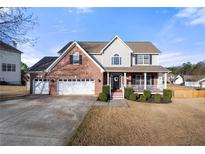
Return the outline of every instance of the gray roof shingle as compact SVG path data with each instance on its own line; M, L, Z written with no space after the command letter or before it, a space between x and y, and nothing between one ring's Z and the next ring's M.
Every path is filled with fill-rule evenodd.
M1 41L0 42L0 50L4 50L12 52L23 53L21 51L12 46Z
M128 46L129 47L133 50L134 53L158 53L156 54L160 53L160 50L150 42L125 42ZM101 53L99 52L110 42L94 42L82 41L78 41L79 45L83 48L89 53L93 54L97 53ZM63 47L59 52L58 50L58 53L62 53L74 42L72 41L70 42Z
M29 71L43 71L49 67L58 57L44 57L35 64L31 67L30 67Z

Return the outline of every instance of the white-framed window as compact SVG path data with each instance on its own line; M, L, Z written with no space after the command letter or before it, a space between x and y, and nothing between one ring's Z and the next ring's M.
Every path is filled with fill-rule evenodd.
M72 64L79 64L80 62L80 56L78 52L75 52L72 57Z
M144 76L141 74L136 74L138 75L133 75L133 77L132 84L135 85L144 85Z
M147 85L152 85L153 79L151 75L147 75Z
M16 70L16 65L14 64L12 64L12 72L15 72Z
M2 63L2 72L6 72L7 71L7 67L6 63Z
M137 64L143 64L144 62L143 61L144 55L137 55Z
M151 55L146 54L144 55L139 54L139 55L136 56L136 64L151 64Z
M7 71L10 72L11 72L12 68L12 65L11 64L7 64Z
M121 56L120 58L119 54L115 54L112 58L112 65L121 65Z

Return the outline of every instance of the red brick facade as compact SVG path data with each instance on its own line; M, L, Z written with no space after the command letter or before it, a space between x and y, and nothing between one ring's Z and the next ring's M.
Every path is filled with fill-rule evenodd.
M32 82L34 78L45 78L49 79L49 94L54 96L57 95L58 95L57 88L57 81L60 79L94 79L95 83L95 95L100 95L98 94L102 91L103 81L103 72L101 72L100 68L85 54L81 49L76 46L75 46L68 52L64 56L49 73L31 73L31 80ZM75 52L79 52L80 55L82 55L82 64L70 64L70 55L71 55ZM32 91L32 83L31 81L31 93Z

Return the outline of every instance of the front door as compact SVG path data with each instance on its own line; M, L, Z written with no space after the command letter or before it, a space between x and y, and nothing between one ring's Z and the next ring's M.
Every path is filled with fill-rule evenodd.
M112 89L115 90L119 90L120 88L120 76L118 75L113 75L112 77L112 81L113 85L112 83Z

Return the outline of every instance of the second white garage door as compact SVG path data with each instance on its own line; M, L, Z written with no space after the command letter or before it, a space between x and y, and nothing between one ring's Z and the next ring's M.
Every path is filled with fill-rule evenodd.
M95 93L95 83L93 79L62 79L64 80L59 80L58 83L58 94L61 95L94 95Z

